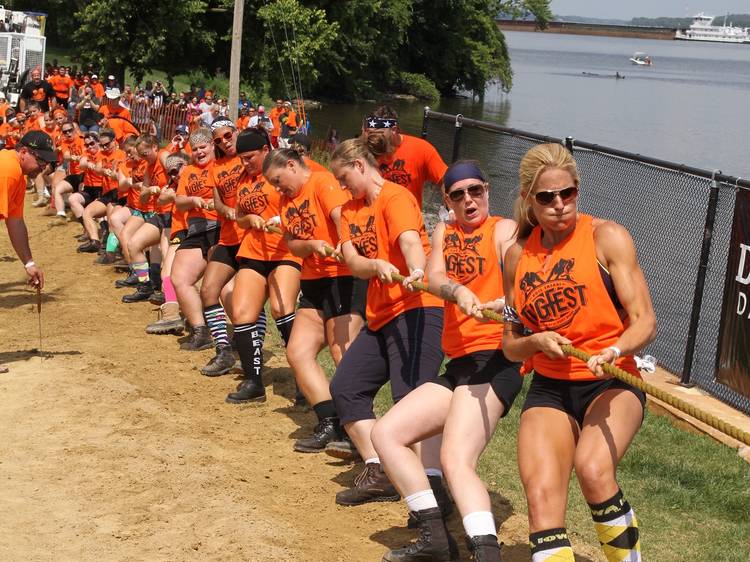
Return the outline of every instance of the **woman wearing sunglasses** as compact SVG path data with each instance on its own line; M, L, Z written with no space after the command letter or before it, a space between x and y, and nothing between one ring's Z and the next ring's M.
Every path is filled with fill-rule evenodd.
M74 123L67 121L61 125L60 130L61 135L58 149L60 160L63 165L57 168L68 172L63 178L53 184L53 194L57 211L57 217L50 223L56 226L61 226L67 224L67 220L65 212L65 201L70 199L73 193L77 193L83 182L83 174L79 162L85 148L83 138L77 133Z
M543 144L530 149L520 163L520 192L515 209L518 242L508 251L504 272L505 303L504 352L511 359L524 362L534 373L521 418L518 441L519 470L527 498L532 561L575 559L564 525L569 479L573 468L592 514L597 535L608 560L640 561L640 546L637 520L616 481L616 467L642 423L645 395L639 390L604 374L601 366L609 362L639 377L633 354L654 339L656 324L649 291L629 232L618 224L577 212L579 178L573 157L561 144ZM592 355L587 364L564 355L561 346L568 343Z
M481 314L484 309L503 312L502 269L506 251L514 243L516 222L490 215L487 176L473 161L459 161L450 166L443 177L444 201L456 221L438 224L433 234L432 247L426 270L430 288L446 299L442 344L449 361L443 376L410 392L377 422L373 431L373 442L389 476L422 526L421 541L386 555L385 560L448 559L452 540L446 531L441 513L423 466L410 446L429 437L442 433L441 464L456 504L461 514L470 549L475 559L490 562L499 562L501 558L489 494L476 472L477 461L491 437L500 418L508 413L522 385L519 364L508 360L503 353L501 326L486 321Z

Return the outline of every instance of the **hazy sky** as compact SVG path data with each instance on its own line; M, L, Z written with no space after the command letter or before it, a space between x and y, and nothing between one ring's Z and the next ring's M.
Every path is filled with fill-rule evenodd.
M700 12L717 16L727 13L750 13L750 2L746 0L629 0L625 1L617 0L552 0L550 3L553 13L563 15L573 15L602 18L624 19L628 20L634 17L654 17L663 16L688 17Z

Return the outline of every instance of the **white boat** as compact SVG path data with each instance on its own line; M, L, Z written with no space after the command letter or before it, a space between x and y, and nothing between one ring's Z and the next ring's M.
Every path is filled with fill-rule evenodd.
M676 30L675 39L680 40L737 43L750 43L750 28L733 27L731 23L727 26L725 17L724 25L718 26L712 25L715 17L700 13L694 16L692 25L686 30Z
M650 56L645 53L641 52L637 52L629 59L631 63L642 66L650 66L653 64Z

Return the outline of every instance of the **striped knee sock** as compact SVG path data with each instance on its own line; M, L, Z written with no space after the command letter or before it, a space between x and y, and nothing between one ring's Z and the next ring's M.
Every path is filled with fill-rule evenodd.
M293 323L295 316L295 311L282 317L275 319L275 323L284 343L285 347L288 345L289 340Z
M633 510L619 489L615 496L599 504L589 504L597 535L603 551L609 562L641 562L639 531L637 520Z
M532 562L575 562L574 554L565 528L554 528L530 534L529 539L532 556Z
M147 261L142 262L133 262L131 266L133 273L137 276L139 283L144 283L149 281L149 265Z
M214 341L217 354L221 349L230 345L227 333L227 328L226 315L223 307L219 304L208 307L204 309L204 318Z
M248 323L246 324L239 324L234 326L234 336L235 346L239 355L243 370L246 379L253 379L262 384L261 372L263 367L262 344L258 328L256 323Z

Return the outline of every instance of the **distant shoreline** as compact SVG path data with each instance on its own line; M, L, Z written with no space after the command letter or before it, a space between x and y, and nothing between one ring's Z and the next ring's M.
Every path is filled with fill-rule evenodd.
M507 20L497 20L498 27L504 31L517 31L598 36L621 37L666 40L675 40L676 29L660 27L599 24L564 22L549 22L547 29L540 31L535 21Z

